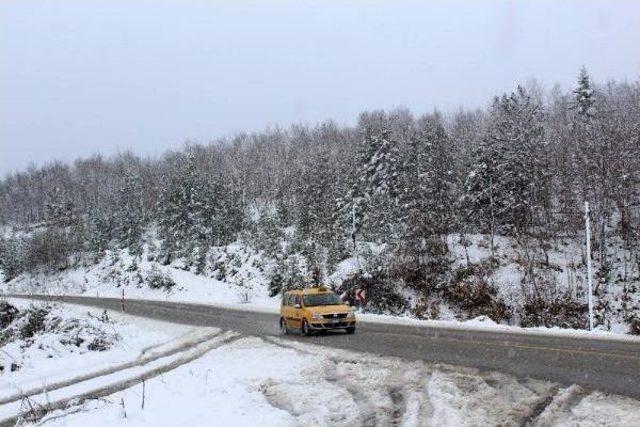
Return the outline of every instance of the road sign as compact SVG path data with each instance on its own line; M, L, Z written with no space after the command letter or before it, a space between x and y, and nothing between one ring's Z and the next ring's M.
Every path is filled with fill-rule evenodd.
M355 294L355 299L364 305L366 296L365 290L361 289L356 289Z

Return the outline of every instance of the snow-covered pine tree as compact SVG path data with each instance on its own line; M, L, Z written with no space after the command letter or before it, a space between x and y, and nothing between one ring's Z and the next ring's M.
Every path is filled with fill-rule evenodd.
M344 241L348 230L334 227L334 212L336 196L336 182L337 178L336 166L331 160L326 146L321 146L315 154L306 158L296 189L296 226L297 236L301 241L302 251L307 258L307 264L319 270L324 270L326 266L325 261L332 264L340 260L344 255Z
M164 241L165 255L170 256L176 249L182 256L189 256L196 250L201 256L211 245L228 243L234 240L244 221L244 208L242 204L242 196L225 183L222 176L200 172L196 167L193 154L174 158L175 165L166 185L160 194L156 215L161 237Z
M0 235L0 268L4 281L8 282L9 281L24 271L25 267L25 253L26 249L24 240L14 236L6 238Z
M143 211L140 182L139 176L134 172L130 170L124 174L117 195L117 200L113 217L114 221L114 236L119 246L123 248L127 248L134 253L140 253L140 248L142 235L145 224L144 212Z
M534 215L545 202L541 199L549 194L541 188L547 185L546 166L542 153L544 141L544 129L541 124L540 106L529 97L524 88L519 86L516 92L495 99L491 109L489 123L482 142L475 153L473 165L466 182L466 194L478 221L490 232L493 245L493 236L498 232L519 233L526 232L529 226L533 224Z
M97 256L101 256L108 247L112 239L115 222L112 217L112 213L106 210L97 207L93 207L86 216L84 221L83 234L84 239L83 244L83 248Z
M166 263L172 259L176 251L180 251L189 242L193 242L196 235L203 231L198 228L194 227L194 207L196 188L196 172L193 158L188 155L172 159L172 169L164 179L168 182L160 193L157 205L156 217L159 228L160 237L163 241L163 253Z
M447 252L446 235L456 228L457 188L453 148L444 128L440 116L436 115L424 117L418 122L418 131L411 141L403 162L403 186L401 194L402 238L401 253L413 259L418 266L422 266L428 256L439 257ZM434 253L429 253L428 248L435 249Z
M268 257L275 258L281 251L280 241L284 238L284 234L279 225L277 214L271 209L267 207L259 209L257 221L252 223L254 229L249 233L248 237L256 249L264 251Z
M583 66L580 71L578 79L578 87L574 90L575 100L575 108L579 117L584 120L588 121L595 117L597 112L596 107L596 98L594 90L592 86L590 77L585 67Z
M332 237L331 223L333 203L335 199L333 180L333 167L330 161L328 153L324 150L320 150L316 155L307 159L299 184L298 198L296 209L296 216L297 230L303 238L312 239L322 245L327 245Z
M399 172L401 156L396 142L390 137L390 133L384 128L379 134L373 134L364 140L364 156L362 160L362 166L359 176L359 186L363 189L365 214L366 220L364 224L365 233L373 238L377 238L384 242L389 242L394 238L397 227L400 176Z
M402 234L396 251L402 261L406 281L417 289L430 289L443 283L451 261L447 244L447 235L455 226L453 214L455 210L455 167L453 159L453 147L446 133L439 115L423 116L417 123L417 131L412 137L404 157L402 172L403 182L401 197Z
M198 233L197 239L201 242L201 246L228 244L235 239L244 222L244 209L241 191L236 191L233 187L225 182L224 177L218 175L211 177L200 177L194 197L194 220Z

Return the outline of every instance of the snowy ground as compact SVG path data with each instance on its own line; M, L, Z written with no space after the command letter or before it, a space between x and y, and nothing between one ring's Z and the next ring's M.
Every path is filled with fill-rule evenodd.
M144 384L137 382L112 393L71 403L68 407L50 412L37 423L49 426L85 426L89 424L104 426L160 426L259 425L263 426L328 425L350 426L363 425L436 425L440 426L503 425L634 425L640 417L640 402L626 398L586 392L578 387L560 388L555 384L536 380L521 380L504 374L375 356L319 347L311 343L249 337L233 337L207 350L199 357L167 372L149 375ZM127 329L170 330L165 323L122 317L117 324L116 329L124 338ZM183 330L174 329L172 336L179 337ZM88 389L81 384L75 386L75 391ZM43 372L37 363L30 370ZM99 381L109 382L109 375Z
M23 411L28 407L36 408L81 392L81 388L91 384L105 384L115 381L115 372L126 378L134 374L171 363L193 349L219 335L220 331L214 328L191 327L136 318L118 313L106 312L96 309L89 309L78 306L40 303L33 305L20 300L7 301L22 314L38 309L46 310L47 314L41 327L31 337L25 337L19 330L30 322L28 316L18 317L7 327L2 329L2 337L0 349L0 364L4 367L0 373L0 421ZM100 349L91 348L91 344L97 337L103 345Z
M187 269L178 261L167 266L142 258L136 260L124 251L111 252L95 265L71 269L61 272L42 272L31 274L24 274L1 287L7 293L28 293L61 294L112 297L121 297L123 289L127 298L140 298L156 300L169 300L230 305L242 305L259 308L275 309L279 303L279 298L272 298L268 296L265 276L256 265L261 259L255 254L249 253L237 245L231 245L222 256L225 262L223 267L228 270L236 269L239 273L233 278L218 279L219 275L217 270L209 269L208 274L197 274ZM172 279L177 284L169 290L149 288L147 279L154 271Z

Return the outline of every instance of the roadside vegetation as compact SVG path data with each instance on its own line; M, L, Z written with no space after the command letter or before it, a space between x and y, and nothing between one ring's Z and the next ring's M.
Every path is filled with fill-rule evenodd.
M0 375L18 371L26 364L32 363L44 358L57 358L64 354L73 353L97 352L109 350L114 343L121 338L112 326L112 322L105 311L101 316L89 319L63 315L60 309L45 303L33 304L25 308L21 309L4 300L0 300Z

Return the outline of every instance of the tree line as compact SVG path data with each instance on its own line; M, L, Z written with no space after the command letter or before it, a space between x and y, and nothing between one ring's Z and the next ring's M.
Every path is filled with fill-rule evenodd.
M352 252L354 241L383 243L410 269L425 278L447 268L440 260L448 256L451 235L464 245L468 235L481 233L490 237L492 250L495 236L511 236L528 252L542 256L556 239L581 235L583 202L591 202L595 256L604 265L613 255L606 248L614 240L635 253L639 228L640 152L640 83L612 82L596 85L583 68L573 89L544 91L534 82L494 98L485 109L435 112L416 117L408 109L362 112L355 126L340 126L330 120L314 126L301 125L240 134L203 144L188 144L159 158L143 158L127 152L113 157L94 156L67 164L60 161L10 174L0 181L0 222L16 231L30 227L40 231L41 245L5 238L0 246L0 262L7 278L42 261L55 266L73 254L91 254L97 259L109 248L127 248L141 254L145 233L155 232L160 241L162 258L166 263L178 257L202 258L209 247L227 244L243 237L261 239L260 245L274 249L282 230L292 226L303 254L326 271ZM18 244L35 246L20 251L33 254L19 262L12 258ZM530 258L530 282L535 283L538 258Z

